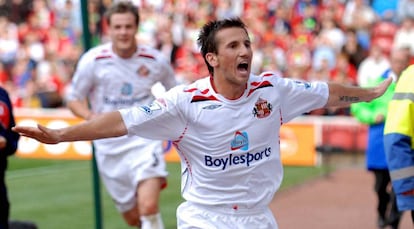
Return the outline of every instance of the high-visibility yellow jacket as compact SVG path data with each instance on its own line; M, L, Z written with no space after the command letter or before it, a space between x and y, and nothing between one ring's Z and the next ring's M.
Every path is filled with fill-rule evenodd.
M407 195L403 193L414 189L414 65L410 65L406 70L404 70L397 83L393 99L390 101L388 109L388 114L385 125L384 134L384 146L390 173L394 190L397 196L397 202L399 210L414 210L414 195Z

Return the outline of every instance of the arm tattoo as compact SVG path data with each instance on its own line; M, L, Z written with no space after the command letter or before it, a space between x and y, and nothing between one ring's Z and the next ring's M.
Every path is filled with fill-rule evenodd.
M355 96L339 96L339 100L345 102L359 102L360 100L360 98Z

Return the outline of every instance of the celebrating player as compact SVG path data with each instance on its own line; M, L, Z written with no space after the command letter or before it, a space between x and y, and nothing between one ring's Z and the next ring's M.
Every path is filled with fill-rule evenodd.
M253 52L246 25L238 17L209 22L203 26L198 38L199 45L210 75L187 86L177 86L156 100L151 105L127 108L103 114L87 122L61 129L52 129L39 125L35 127L18 126L13 129L24 136L33 138L41 142L51 144L67 141L89 140L120 136L139 136L154 139L168 139L173 141L180 155L182 167L182 194L185 201L177 208L177 227L181 229L188 228L277 228L277 223L268 206L282 181L283 171L280 155L279 134L281 125L306 112L319 108L333 106L349 106L352 102L369 101L383 94L390 83L390 79L373 88L354 87L331 83L317 82L310 83L284 78L272 72L265 72L259 75L250 74Z

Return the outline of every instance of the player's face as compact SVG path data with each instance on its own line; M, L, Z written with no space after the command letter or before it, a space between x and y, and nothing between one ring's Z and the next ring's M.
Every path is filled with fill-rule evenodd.
M120 56L126 58L131 56L136 50L136 41L135 36L137 32L138 26L135 22L135 16L131 13L120 13L118 14L113 14L110 19L109 30L109 34L111 38L113 45L113 51Z
M233 28L227 28L219 31L216 35L217 49L216 60L214 68L214 77L225 79L228 83L238 85L244 87L249 77L250 73L251 66L252 54L251 42L245 30L241 28L235 27Z

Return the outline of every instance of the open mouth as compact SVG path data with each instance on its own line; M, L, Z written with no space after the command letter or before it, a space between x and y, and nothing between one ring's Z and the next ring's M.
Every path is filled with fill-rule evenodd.
M240 71L247 71L248 69L248 64L246 63L240 63L239 65L238 63L237 69Z

